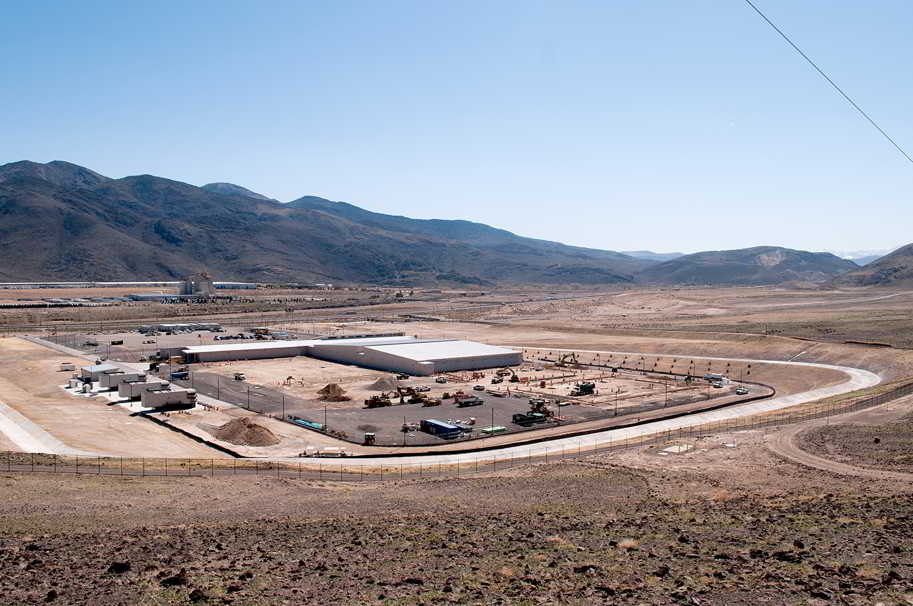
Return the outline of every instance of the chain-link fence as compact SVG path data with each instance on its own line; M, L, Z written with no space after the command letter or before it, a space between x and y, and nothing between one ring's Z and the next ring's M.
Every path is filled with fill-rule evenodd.
M71 456L10 452L0 453L0 472L62 473L161 478L256 476L344 481L378 481L413 478L438 477L458 477L496 471L519 465L614 453L634 448L704 437L727 432L769 428L837 415L873 407L913 393L913 381L872 396L805 406L800 410L768 413L672 430L641 437L602 442L594 434L592 447L587 446L587 436L577 436L575 447L560 446L548 440L522 447L510 447L509 453L496 449L489 452L480 451L447 463L448 453L428 455L428 461L391 463L391 458L353 457L329 460L306 458L295 461L276 461L237 458L207 459L141 458L90 456ZM412 461L419 456L406 454Z

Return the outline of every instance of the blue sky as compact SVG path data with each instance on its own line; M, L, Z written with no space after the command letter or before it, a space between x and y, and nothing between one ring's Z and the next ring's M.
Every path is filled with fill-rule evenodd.
M228 180L284 201L310 194L347 201L375 211L425 218L462 218L496 225L523 235L612 250L696 251L773 244L812 250L880 249L913 241L913 167L857 114L741 0L642 0L579 2L496 1L157 2L0 2L0 78L0 161L66 159L114 177L148 173L197 184ZM913 154L912 3L905 0L756 0L757 4L901 144Z

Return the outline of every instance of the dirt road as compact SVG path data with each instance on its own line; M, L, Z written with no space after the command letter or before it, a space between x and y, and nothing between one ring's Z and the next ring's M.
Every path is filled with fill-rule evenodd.
M913 482L913 473L898 472L865 468L831 460L808 452L799 447L797 438L801 433L829 424L841 424L865 422L875 422L882 423L889 422L909 413L913 402L913 398L902 398L875 408L824 419L816 419L784 429L769 436L767 446L774 453L786 459L803 466L839 474L864 478Z

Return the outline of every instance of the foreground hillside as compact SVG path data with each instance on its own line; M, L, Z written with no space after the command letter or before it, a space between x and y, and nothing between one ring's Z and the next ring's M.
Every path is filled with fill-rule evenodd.
M605 284L627 283L649 262L613 252L574 247L517 236L506 231L464 221L423 221L390 217L315 198L284 205L231 184L211 184L203 188L148 175L111 179L74 164L17 162L0 168L0 281L103 279L114 280L178 278L192 271L207 270L223 279L270 281L379 282L390 284L566 283Z
M833 282L839 286L913 286L913 243L892 252L863 267L851 271L836 278Z
M243 478L229 481L200 478L161 480L0 474L0 511L5 521L0 547L0 566L12 573L0 576L0 592L10 604L273 604L593 604L792 605L909 603L913 573L913 502L907 486L833 477L781 462L744 444L745 435L728 438L739 445L734 450L719 443L678 460L647 453L639 456L643 468L615 466L600 458L522 468L473 478L348 485L329 482Z

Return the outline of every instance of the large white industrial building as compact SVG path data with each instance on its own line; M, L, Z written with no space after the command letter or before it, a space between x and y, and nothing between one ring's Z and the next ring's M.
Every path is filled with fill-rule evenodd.
M325 339L286 341L271 341L241 344L194 346L184 348L182 352L188 362L206 362L303 356L379 370L401 372L418 376L426 376L441 372L482 369L518 365L522 363L522 353L511 349L463 340L443 339L418 339L413 337L401 336L397 337L365 337L346 339Z

